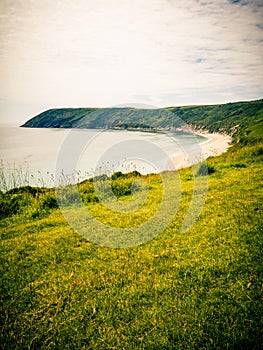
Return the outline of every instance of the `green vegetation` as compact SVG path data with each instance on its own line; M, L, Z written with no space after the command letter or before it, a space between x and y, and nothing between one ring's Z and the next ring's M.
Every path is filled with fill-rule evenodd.
M52 109L44 112L26 122L23 126L26 127L34 127L39 128L44 127L51 128L49 127L58 128L71 128L90 113L95 111L98 109L88 108L63 108L61 109Z
M185 123L194 127L207 129L213 132L225 132L237 136L242 143L250 134L250 139L257 140L262 137L263 131L263 100L256 101L230 103L218 105L175 107L170 107L163 109L146 109L124 108L78 108L52 109L44 112L26 122L23 127L53 127L70 128L74 127L83 128L110 128L114 127L127 128L139 128L168 129L181 127Z
M123 129L127 130L125 129L144 129L142 130L146 129L149 130L153 129L154 131L154 128L149 126L150 125L146 125L141 123L119 123L121 124L117 124L113 127L115 128Z
M197 176L206 176L215 172L215 170L214 166L208 165L207 166L206 162L201 162L203 163L200 163L199 167L196 173Z
M245 121L233 146L223 155L208 159L206 167L200 163L197 176L209 174L209 188L206 202L199 218L189 231L182 233L180 229L192 198L194 176L191 169L180 170L182 193L179 209L170 225L159 236L145 244L127 249L112 249L90 243L76 233L67 223L57 206L54 189L25 187L11 190L1 194L1 324L1 345L3 349L216 349L261 349L262 340L262 223L262 171L263 143L257 132L257 116L252 116L255 125ZM83 202L89 211L99 220L116 227L129 227L143 222L156 213L162 194L161 175L143 176L135 172L129 174L115 173L111 178L103 177L87 180L78 185ZM99 202L94 189L95 182L102 182L109 179L114 193L120 202L129 200L136 191L147 191L135 181L141 180L148 185L148 197L141 209L131 215L113 212ZM76 199L64 198L68 202Z
M262 291L262 217L261 213L262 205L262 145L242 146L236 145L224 155L209 160L208 166L216 170L209 177L209 190L206 204L196 224L186 233L180 233L180 227L190 201L192 188L192 174L189 169L180 172L182 184L182 198L180 208L171 225L157 238L142 246L126 249L112 249L100 247L86 241L69 227L56 205L54 190L48 189L20 188L1 194L2 227L1 261L2 270L1 287L2 330L1 341L3 349L175 349L260 349L262 320L260 295ZM130 217L126 215L113 215L92 197L92 180L80 184L83 199L91 212L105 222L120 226L124 224L130 225ZM130 195L129 186L132 180L139 177L116 174L113 178L115 194L122 200L127 200ZM160 201L160 176L149 174L146 178L155 202ZM131 220L146 220L154 206L148 205L146 209Z
M202 106L194 106L173 108L169 108L172 112L182 119L188 124L191 124L198 127L208 129L212 132L227 132L228 134L232 134L244 137L252 131L256 129L258 132L256 136L256 140L262 138L263 128L263 100L259 100L257 101L243 102L229 103L220 105Z

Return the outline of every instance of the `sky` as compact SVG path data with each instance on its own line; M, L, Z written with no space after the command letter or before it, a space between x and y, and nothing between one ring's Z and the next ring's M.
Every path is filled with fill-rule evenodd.
M161 107L200 104L210 104L259 99L263 97L263 0L257 0L70 0L0 0L0 74L1 78L0 99L0 114L1 122L23 122L46 109L64 107L107 107L120 104L139 103Z

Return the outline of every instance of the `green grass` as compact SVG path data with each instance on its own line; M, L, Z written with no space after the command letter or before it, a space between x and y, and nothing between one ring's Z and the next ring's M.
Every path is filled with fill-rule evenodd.
M206 203L196 223L189 231L182 233L180 228L190 203L193 187L193 176L190 168L180 171L182 194L179 210L173 221L164 232L149 242L132 248L120 249L107 248L90 243L73 231L56 206L54 190L25 188L12 190L1 194L1 324L1 348L6 349L221 349L260 349L262 341L262 182L262 143L245 145L236 144L224 155L208 159L208 167L213 170L209 175L209 188ZM148 218L155 210L155 205L160 200L162 184L159 175L139 176L135 174L124 176L119 174L112 179L114 193L124 202L131 198L130 186L133 180L140 178L148 183L149 189L149 200L132 219L138 222ZM97 202L92 181L86 181L79 185L84 203L95 216L116 226L131 225L131 217L112 213Z

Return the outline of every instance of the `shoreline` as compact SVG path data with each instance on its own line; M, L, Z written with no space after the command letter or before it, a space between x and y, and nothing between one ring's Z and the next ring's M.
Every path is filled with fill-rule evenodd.
M218 156L226 152L231 146L232 137L226 134L203 132L194 132L195 135L201 136L209 139L199 144L199 147L196 145L189 150L189 152L185 152L181 154L173 156L172 160L177 170L189 167L202 161L212 156Z
M3 126L1 130L2 140L2 167L6 174L9 189L26 185L44 187L53 187L53 177L56 172L56 164L57 154L67 135L73 129L65 128L21 128L17 126L12 127L7 126L11 131L10 135ZM230 147L229 142L233 139L226 134L214 133L210 133L203 130L189 130L176 130L175 134L180 133L191 134L194 143L181 148L181 154L175 153L177 148L172 148L169 153L169 160L167 160L167 164L163 164L159 172L182 169L197 163L211 156L216 156L222 154ZM82 167L78 169L81 173L81 181L92 177L92 166L89 168ZM19 174L21 181L14 186L12 180L14 174ZM24 138L18 151L12 146L21 140L21 134ZM102 132L98 129L74 129L75 131L84 132L88 130ZM161 134L170 134L159 130L155 133L148 131L151 135ZM108 130L111 132L122 132L125 130ZM205 137L198 142L199 137L194 137L195 135ZM143 168L142 174L151 173L152 170L144 172ZM136 131L133 133L141 133L142 131ZM23 129L28 129L23 134ZM39 147L44 144L44 148ZM31 135L30 130L34 132ZM15 134L18 129L19 133ZM180 141L178 145L180 149ZM90 174L86 177L86 173ZM64 136L63 132L67 133ZM35 151L35 146L38 147ZM7 134L9 138L6 139ZM89 159L93 157L89 156ZM9 179L9 173L11 174Z

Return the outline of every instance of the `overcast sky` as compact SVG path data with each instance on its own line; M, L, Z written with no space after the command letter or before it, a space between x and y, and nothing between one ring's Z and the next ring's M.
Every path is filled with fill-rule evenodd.
M44 110L55 107L106 106L133 102L162 106L221 103L232 101L249 100L263 98L263 0L255 0L95 0L0 0L0 38L1 42L0 61L1 82L0 101L0 111L1 121L24 121Z

